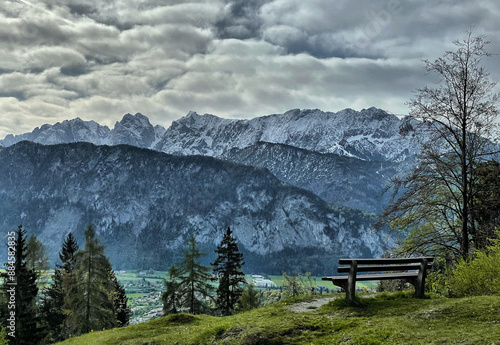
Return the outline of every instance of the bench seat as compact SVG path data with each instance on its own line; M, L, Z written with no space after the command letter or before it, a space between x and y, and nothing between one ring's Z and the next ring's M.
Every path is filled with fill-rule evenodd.
M433 257L415 257L413 258L393 258L371 259L339 259L339 265L350 265L336 268L338 273L348 273L348 275L321 277L325 281L330 281L335 285L342 287L346 292L346 299L353 300L355 296L355 285L356 281L370 281L400 279L405 280L415 286L415 295L420 298L424 297L424 290L426 274L427 270L432 267ZM358 272L385 272L378 274L364 274L358 275Z
M418 276L418 272L406 272L402 273L394 273L376 274L356 275L356 281L375 281L380 280L403 279L416 279ZM336 282L340 282L347 281L349 276L340 276L322 277L322 280ZM335 282L334 285L338 285Z

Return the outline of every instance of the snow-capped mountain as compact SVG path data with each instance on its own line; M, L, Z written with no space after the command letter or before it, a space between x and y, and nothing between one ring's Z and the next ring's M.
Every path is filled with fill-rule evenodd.
M84 141L96 144L126 144L179 155L202 155L219 157L233 148L242 149L263 142L282 144L321 153L333 153L368 160L400 161L419 152L419 143L416 134L424 125L411 117L400 118L375 107L358 111L347 109L335 113L318 110L291 110L283 114L277 114L246 120L225 119L209 114L202 115L192 112L176 121L167 129L160 126L153 126L147 117L139 113L135 115L127 114L111 130L92 121L84 121L78 118L53 125L45 125L31 132L15 136L9 135L0 142L6 147L23 140L27 140L45 144L52 144Z
M195 156L179 157L125 145L113 146L97 146L87 143L65 144L46 146L25 141L0 150L0 224L3 229L14 229L20 224L41 238L54 259L66 234L71 231L82 241L82 229L90 222L94 223L114 267L164 268L177 260L179 251L191 233L211 254L227 226L231 226L246 256L247 268L259 261L260 271L276 272L307 263L309 269L321 274L332 269L321 266L339 256L375 256L380 254L387 241L386 233L370 231L370 226L376 217L360 211L332 206L312 193L280 181L266 169L247 166L209 157Z
M46 145L84 141L85 142L91 142L98 145L109 143L108 136L109 138L110 131L108 127L99 125L96 121L85 121L77 117L76 119L68 120L54 124L55 125L46 124L40 127L35 128L31 133L26 133L15 136L11 134L7 135L1 142L5 147L7 147L24 140L32 141Z
M200 115L192 111L186 116L172 123L161 140L153 149L160 151L175 154L188 155L199 154L217 157L234 148L241 149L249 147L259 142L282 144L321 153L333 153L365 160L400 161L417 153L420 146L415 132L422 126L421 122L409 117L402 119L376 108L370 108L357 112L351 109L347 109L334 113L317 110L291 110L285 113L260 117L249 120L238 120L222 119L210 114Z
M32 132L19 135L8 135L0 143L7 147L24 140L30 141L46 145L80 142L88 142L97 145L116 145L125 144L139 147L148 148L155 146L160 139L165 133L166 129L158 125L153 127L147 117L139 113L134 115L128 114L124 115L121 121L117 122L112 130L105 126L100 125L94 121L85 121L79 118L59 122L53 125L46 124L40 127L35 128Z
M110 132L110 144L113 145L126 144L143 148L149 148L154 147L164 134L166 130L161 126L157 125L156 128L152 125L147 117L139 113L135 114L136 115L126 114L121 121L116 123L114 127Z
M92 121L87 122L77 119L37 128L31 133L15 136L8 136L2 141L6 147L21 140L28 140L44 144L50 144L86 141L99 145L104 144L113 145L126 144L178 155L205 155L245 164L267 168L282 181L307 189L331 203L378 213L388 204L388 196L380 198L381 192L392 177L412 167L414 155L419 151L419 138L425 137L424 124L410 117L399 118L375 107L358 112L348 109L335 113L316 110L291 110L283 114L277 114L246 120L223 119L213 115L199 115L193 112L176 121L167 129L152 125L147 117L141 114L127 114L111 130Z

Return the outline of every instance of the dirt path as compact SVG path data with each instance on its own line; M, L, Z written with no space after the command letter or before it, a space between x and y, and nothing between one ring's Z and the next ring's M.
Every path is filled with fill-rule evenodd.
M313 311L317 309L323 305L339 297L337 297L327 296L329 297L325 297L319 298L313 301L307 302L302 302L294 304L295 305L290 306L290 310L291 310L295 312L309 312Z

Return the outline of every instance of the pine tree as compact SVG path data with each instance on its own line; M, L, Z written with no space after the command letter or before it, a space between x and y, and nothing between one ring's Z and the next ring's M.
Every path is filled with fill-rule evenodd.
M164 279L164 283L166 288L162 295L163 309L163 314L166 315L171 314L175 314L179 311L181 299L180 297L181 295L180 287L182 286L180 280L180 270L173 265L169 268L169 276L168 280Z
M243 288L240 284L246 284L242 270L243 260L243 254L239 252L236 240L232 235L233 234L229 226L220 244L215 251L218 255L217 259L212 264L214 273L217 277L219 281L217 292L216 304L219 311L224 315L230 315L239 301Z
M68 276L73 275L74 261L74 257L79 247L72 233L69 233L64 242L59 257L63 266L57 264L52 278L53 284L44 291L44 299L42 309L44 327L47 333L47 339L52 342L56 342L66 339L68 334L66 324L66 318L64 312L64 301L65 297L64 280L68 281Z
M89 332L94 329L112 328L117 325L115 308L114 303L114 295L115 287L110 278L111 266L108 259L104 254L104 245L100 244L92 224L89 224L84 232L86 241L84 249L76 253L75 257L74 280L68 278L64 283L68 289L65 297L65 311L68 316L67 320L71 330L72 334L76 335Z
M2 320L5 324L10 344L38 344L41 339L41 329L37 326L40 320L36 300L38 292L38 288L36 284L37 274L33 270L28 268L26 260L27 254L26 231L19 225L17 232L11 234L16 235L14 240L10 241L15 249L14 255L16 260L13 264L10 260L7 266L7 272L14 272L14 275L2 274L4 281L2 288L4 296L8 298L12 295L15 303L12 307L11 303L7 309L8 314L2 316ZM15 322L15 330L10 329L7 315L10 317L14 312Z
M212 278L210 272L210 267L203 266L198 259L206 254L199 251L196 247L196 242L194 236L190 236L188 247L184 252L184 260L180 263L178 268L173 268L176 270L174 275L179 277L179 281L178 285L171 285L177 288L177 295L180 301L180 306L192 314L198 314L210 311L205 300L212 299L212 292L213 288L209 283ZM173 294L172 290L168 290L165 299L172 298ZM167 303L167 310L170 308ZM174 281L175 279L170 280Z
M498 238L498 224L500 224L500 163L494 160L490 161L477 163L476 174L477 178L474 182L473 188L478 192L474 196L474 207L472 211L477 222L476 226L472 227L473 233L474 247L478 250L484 250L494 244L494 239Z

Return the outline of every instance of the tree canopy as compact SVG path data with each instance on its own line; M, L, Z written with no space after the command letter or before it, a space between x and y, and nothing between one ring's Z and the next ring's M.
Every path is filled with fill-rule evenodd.
M442 81L436 86L417 89L415 98L410 100L411 115L424 121L427 125L426 129L431 138L424 144L415 170L407 176L394 179L394 201L383 214L390 221L393 228L408 231L409 235L404 242L404 250L417 253L445 254L466 259L471 254L471 245L481 242L478 238L482 236L480 228L476 228L478 213L474 211L479 194L478 175L478 164L482 161L488 160L494 150L494 146L489 139L495 127L495 121L499 113L496 106L500 96L492 91L496 84L489 80L489 73L482 65L482 58L492 55L485 49L488 43L484 36L473 37L471 30L463 41L455 41L456 50L446 52L444 56L433 61L424 60L428 72L436 74Z

